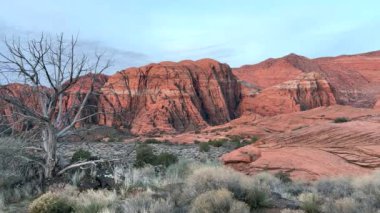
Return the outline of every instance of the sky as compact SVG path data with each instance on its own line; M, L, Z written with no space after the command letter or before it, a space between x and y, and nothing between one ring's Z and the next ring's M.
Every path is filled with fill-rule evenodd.
M277 58L293 52L310 58L367 52L380 49L380 0L321 0L317 1L299 0L146 0L69 0L62 1L47 0L0 0L1 9L0 16L0 38L15 36L32 37L44 33L53 35L61 33L68 36L79 34L81 47L87 51L105 50L114 61L113 71L132 66L140 66L154 62L190 59L212 58L234 67L257 63L270 57Z

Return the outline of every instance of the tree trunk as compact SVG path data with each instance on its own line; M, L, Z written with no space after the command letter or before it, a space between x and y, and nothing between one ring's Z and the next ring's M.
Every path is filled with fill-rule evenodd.
M42 132L43 145L45 153L45 170L44 172L45 178L49 178L53 177L53 172L56 165L57 159L56 155L57 139L56 133L54 127L48 124Z

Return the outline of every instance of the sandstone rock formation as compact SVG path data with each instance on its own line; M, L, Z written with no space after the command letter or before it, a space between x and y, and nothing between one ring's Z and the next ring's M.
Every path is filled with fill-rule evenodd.
M372 108L376 102L376 98L380 93L380 67L380 52L373 52L364 54L312 59L310 59L292 54L279 59L270 59L255 65L247 65L233 70L234 74L238 77L240 81L245 82L247 84L242 84L243 98L243 104L245 96L251 98L253 94L257 93L255 87L263 89L279 84L286 81L292 80L302 73L306 73L313 72L320 73L323 77L330 85L336 101L338 104ZM250 87L246 87L249 82Z
M156 64L151 64L143 67L124 70L110 77L105 85L101 90L102 93L101 100L104 112L100 119L100 124L119 127L120 126L130 129L135 134L156 134L161 132L172 133L187 131L201 128L211 125L221 124L229 121L237 116L236 111L240 98L240 92L238 84L228 65L219 63L216 61L208 59L196 61L183 61L178 63L168 62L164 62Z
M68 114L64 117L66 118L65 122L70 123L77 111L84 98L90 89L92 89L92 91L87 102L82 111L81 117L86 119L78 123L76 127L86 124L99 124L99 114L102 110L102 104L99 99L101 94L100 93L101 89L104 85L108 79L108 76L101 74L90 74L81 77L74 85L67 90L62 103L64 107L62 112Z
M380 134L379 130L380 126L380 111L376 111L371 109L362 109L345 106L336 105L329 107L322 107L306 111L279 115L275 116L270 119L263 118L253 119L253 122L249 123L245 119L239 122L239 126L231 127L228 132L221 134L235 134L240 135L247 128L256 129L256 132L261 134L261 140L249 148L245 147L224 155L221 159L228 165L247 174L254 174L258 172L266 170L275 173L281 171L290 173L291 177L297 179L307 179L312 180L325 177L344 175L354 175L366 173L380 167ZM250 162L247 161L248 158L242 158L247 151L245 150L253 150L261 154L256 158L251 158ZM346 117L351 121L344 123L334 123L333 120L338 117Z
M336 104L336 102L330 85L319 73L313 72L302 74L293 80L287 81L282 83L265 89L256 95L249 97L244 97L241 103L240 109L243 113L248 111L264 115L272 116L278 114L302 111L322 106L328 106Z

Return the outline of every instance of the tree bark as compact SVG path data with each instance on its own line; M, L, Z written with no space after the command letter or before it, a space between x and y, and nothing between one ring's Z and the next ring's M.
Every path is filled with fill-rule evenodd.
M54 174L54 169L56 165L57 159L56 153L57 143L57 139L56 132L54 127L48 124L47 125L42 131L43 147L46 154L45 155L45 168L44 174L45 172L45 178L52 178Z

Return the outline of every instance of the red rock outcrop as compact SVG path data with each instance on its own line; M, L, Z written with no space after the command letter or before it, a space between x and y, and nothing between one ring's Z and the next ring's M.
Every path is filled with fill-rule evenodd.
M272 116L278 114L302 111L322 106L328 106L336 104L336 102L330 85L319 73L311 72L309 73L302 74L293 80L292 80L264 89L259 94L243 98L239 109L243 112L248 112L246 111L257 113L261 115Z
M238 106L240 98L240 93L239 86L229 66L210 59L195 61L183 61L178 63L168 62L164 62L156 64L151 64L143 67L124 70L110 77L102 90L101 102L104 106L104 114L100 119L100 124L111 126L124 127L131 129L132 133L137 134L156 134L161 132L172 133L187 131L227 122L236 117L236 110Z
M380 92L380 51L356 55L332 57L324 58L310 59L292 54L279 59L270 59L255 65L247 65L233 70L234 74L238 77L240 81L247 83L242 85L243 97L243 104L245 97L252 97L252 94L257 93L257 87L263 89L276 85L283 82L295 79L300 73L316 72L321 74L331 86L333 93L338 104L349 105L357 107L373 108L376 102L376 96L379 96ZM250 87L245 86L250 84Z
M380 167L380 111L335 105L330 107L322 107L306 111L279 115L269 118L252 118L250 122L246 119L247 115L235 120L235 124L225 132L221 131L214 134L238 135L246 134L248 128L252 133L256 132L261 134L261 139L256 143L224 155L221 159L226 164L238 170L248 174L254 174L261 171L280 172L278 171L289 172L292 178L296 179L311 180L327 177L345 175L357 175L370 172ZM346 117L351 121L344 123L334 123L333 120L338 117ZM257 156L253 158L243 157L248 155Z
M38 97L37 95L38 93L33 87L25 84L13 83L0 87L0 96L17 97L17 99L20 103L20 105L24 105L29 106L32 112L36 114L41 115L40 107ZM5 102L4 100L0 99L0 116L3 123L8 125L12 125L12 128L16 130L23 130L31 128L33 125L30 119L24 116L21 110Z
M103 107L100 101L100 95L101 89L104 85L108 79L108 76L101 74L89 74L84 76L81 76L77 82L67 90L62 102L63 106L63 113L67 114L65 117L68 124L73 119L78 109L84 98L92 86L92 91L82 111L81 118L87 117L87 119L80 121L82 122L77 123L77 127L86 124L99 124L99 112L101 112Z

